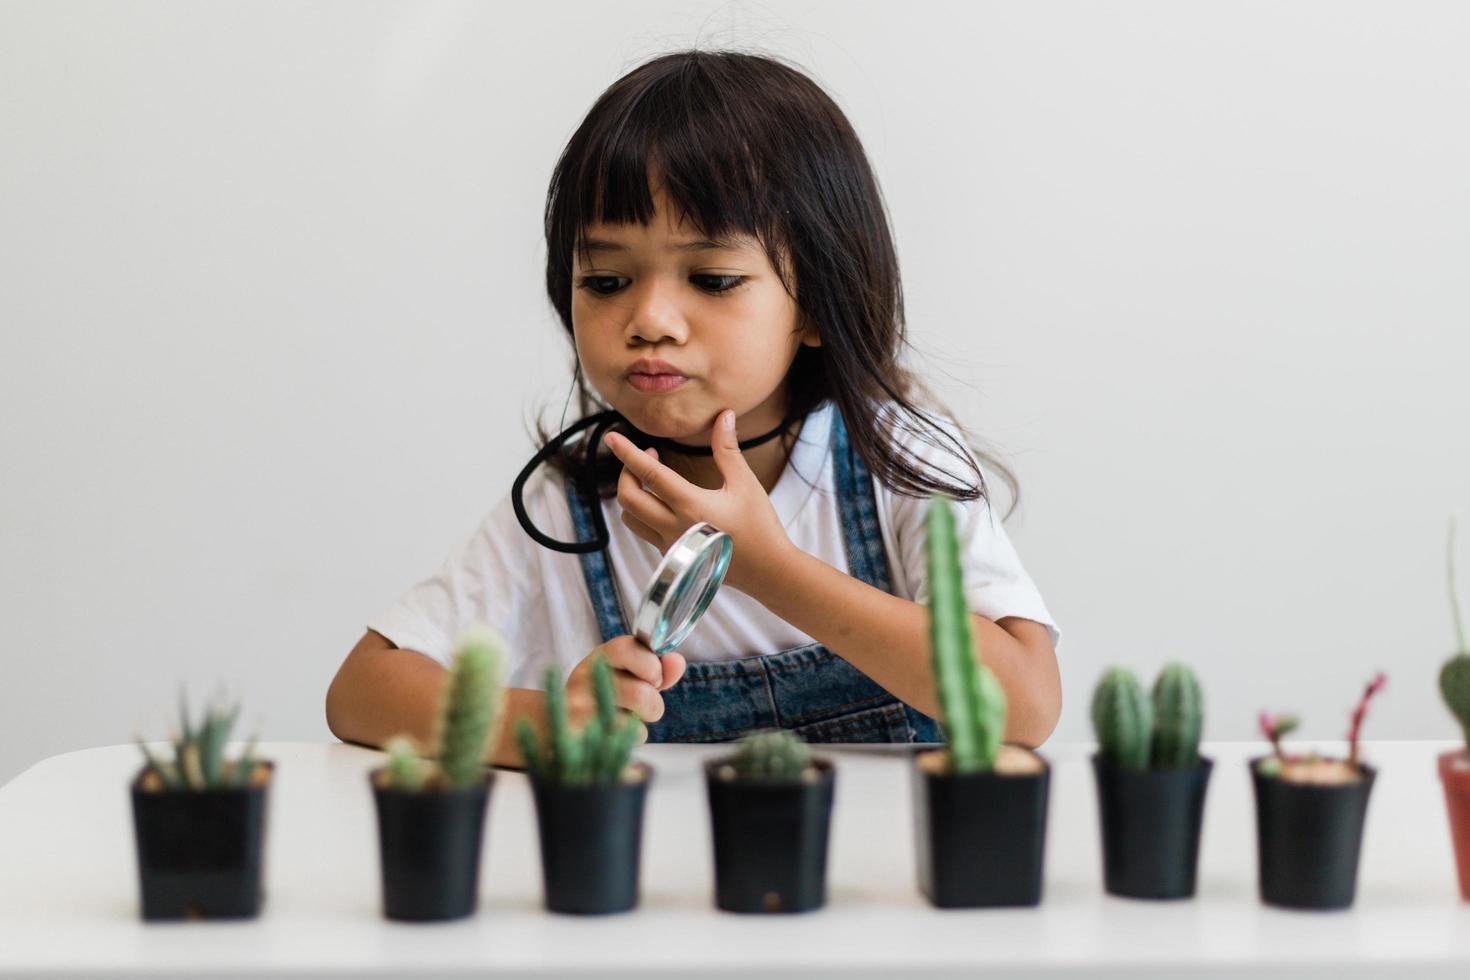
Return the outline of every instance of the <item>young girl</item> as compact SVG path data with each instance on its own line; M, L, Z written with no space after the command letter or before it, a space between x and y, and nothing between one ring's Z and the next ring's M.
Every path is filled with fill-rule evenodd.
M592 714L591 654L603 653L615 669L619 703L642 718L652 741L724 741L761 728L788 727L810 741L940 741L928 649L925 514L929 496L942 492L958 500L966 589L980 648L1009 698L1006 739L1036 746L1053 730L1060 708L1055 625L989 505L979 463L953 422L919 406L920 391L897 364L905 326L896 253L875 178L850 123L831 99L803 74L767 57L690 51L659 57L622 77L602 95L568 143L552 175L546 210L547 292L576 349L576 385L586 419L544 447L515 488L442 566L374 621L340 668L327 694L327 722L336 736L374 746L405 730L426 743L455 635L470 622L485 620L504 633L511 651L502 737L522 715L543 726L542 680L550 663L567 679L569 709L577 722ZM658 657L627 634L633 606L667 546L698 520L730 533L735 547L725 586L679 652ZM494 763L520 765L514 738L500 737Z

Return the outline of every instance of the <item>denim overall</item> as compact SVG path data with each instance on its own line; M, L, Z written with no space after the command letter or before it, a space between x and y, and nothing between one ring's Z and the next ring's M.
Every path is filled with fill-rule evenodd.
M754 730L788 728L808 742L942 742L943 736L936 720L911 708L821 644L815 643L770 654L735 660L690 663L680 681L663 693L664 717L647 727L649 742L717 742L735 739ZM836 494L850 574L875 587L891 593L888 563L879 526L872 482L867 469L850 444L839 412L832 412L832 443ZM605 550L579 556L603 642L630 633ZM601 504L583 499L568 480L567 497L578 539L585 539L591 532L590 508Z

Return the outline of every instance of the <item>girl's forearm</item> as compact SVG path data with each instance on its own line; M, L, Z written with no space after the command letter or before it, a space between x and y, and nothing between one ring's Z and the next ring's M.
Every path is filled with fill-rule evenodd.
M408 734L427 752L432 752L441 696L449 672L435 660L417 652L397 648L379 634L369 632L342 664L327 693L326 714L330 730L342 740L381 749L395 735ZM540 732L544 730L544 701L540 691L508 688L488 761L499 766L520 767L524 765L514 733L514 724L519 717L529 717Z
M834 651L896 697L925 714L939 717L930 661L927 610L919 604L889 594L848 575L809 554L793 549L779 568L772 569L755 598L774 613ZM1008 696L1005 740L1031 746L1040 745L1053 731L1060 713L1060 678L1049 635L1043 625L1021 619L1002 619L999 624L975 614L975 633L984 663L992 671Z

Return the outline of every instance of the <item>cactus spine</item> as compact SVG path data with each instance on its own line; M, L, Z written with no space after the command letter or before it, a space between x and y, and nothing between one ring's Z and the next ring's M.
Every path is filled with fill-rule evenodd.
M1444 701L1461 726L1468 750L1470 747L1470 645L1467 641L1455 572L1455 547L1457 523L1452 516L1450 523L1447 557L1447 574L1452 614L1458 647L1456 654L1444 663L1439 675L1439 685Z
M952 771L959 772L982 771L992 769L1000 747L1006 712L1005 693L990 670L979 662L972 621L964 593L959 548L950 499L941 495L932 500L927 515L927 543L931 594L929 603L932 664Z
M738 777L744 779L790 780L799 779L811 764L810 748L798 737L785 729L753 733L740 740L731 763Z
M547 667L544 688L550 737L547 751L542 751L534 727L524 718L517 723L516 733L528 771L541 780L566 785L610 784L618 782L627 766L642 725L631 712L620 710L616 704L612 668L601 654L593 662L593 682L597 713L579 733L573 730L568 717L564 683L556 666Z
M1095 690L1091 708L1092 719L1099 746L1099 755L1110 764L1120 768L1145 769L1149 767L1152 735L1152 708L1136 676L1126 668L1115 667L1108 670Z
M499 673L503 643L498 633L486 625L478 625L465 631L458 640L452 671L444 693L438 725L439 766L450 786L463 787L478 785L485 780L485 762L500 703Z
M1202 727L1202 694L1197 680L1188 666L1177 662L1166 665L1156 679L1152 692L1153 711L1154 715L1151 766L1156 769L1177 768L1192 768L1198 764L1198 748Z

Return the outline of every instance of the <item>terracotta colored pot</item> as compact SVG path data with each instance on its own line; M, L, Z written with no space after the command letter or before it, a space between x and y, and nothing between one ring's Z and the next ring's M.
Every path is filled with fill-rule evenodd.
M1458 878L1461 895L1464 900L1470 901L1470 751L1462 749L1444 753L1438 757L1438 767L1444 789L1451 833L1458 871Z

